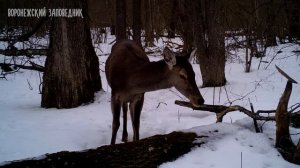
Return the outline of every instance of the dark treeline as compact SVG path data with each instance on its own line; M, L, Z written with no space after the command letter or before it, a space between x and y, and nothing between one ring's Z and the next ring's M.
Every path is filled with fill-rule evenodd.
M222 3L224 7L224 16L222 17L226 31L239 30L254 31L260 36L268 37L269 42L272 43L272 38L276 36L282 39L288 36L289 40L295 38L299 39L300 35L300 5L299 0L227 0ZM162 35L168 31L171 38L174 33L181 35L184 33L184 22L190 17L185 9L184 4L186 0L141 0L141 13L142 27L146 32L145 34L152 37L146 39L151 39L158 35ZM24 1L16 0L0 0L0 26L2 27L6 26L10 27L21 26L30 26L37 22L38 18L8 18L7 11L10 8L40 8L47 7L48 0L28 0ZM104 27L110 27L114 28L115 24L115 1L109 0L88 0L88 7L91 27L95 27L99 28ZM126 0L126 19L127 25L132 25L132 4L133 0ZM192 3L187 5L193 5Z
M238 47L246 49L245 58L245 72L250 72L252 59L254 57L263 57L267 47L277 45L278 39L280 43L293 42L298 43L300 38L300 5L299 0L246 0L242 1L238 0L113 0L81 0L82 3L87 4L83 10L88 12L84 19L87 24L87 29L96 28L98 33L109 33L105 28L110 27L110 33L116 35L116 40L124 39L131 37L138 42L144 37L144 47L152 46L155 39L162 37L173 38L178 35L183 41L183 45L178 48L183 52L190 53L194 48L198 49L196 53L196 60L199 62L203 81L203 87L209 87L222 86L226 84L226 78L224 73L226 57L226 51L230 50L230 46L225 46L224 40L226 36L235 40L233 47ZM0 23L1 31L7 31L7 37L1 37L1 41L10 41L9 48L13 48L13 44L18 40L26 40L31 33L23 38L19 38L15 41L16 34L8 32L14 32L12 28L19 27L24 35L29 32L44 35L45 32L50 32L50 19L47 19L46 24L41 24L44 18L32 17L8 17L8 9L13 9L17 8L24 9L29 9L54 8L55 0L30 0L26 1L10 0L0 0L1 15ZM81 22L73 23L71 27L76 27L80 26ZM61 4L59 8L64 8L66 2ZM54 34L59 34L61 30L57 30ZM242 35L242 39L235 38ZM67 22L73 22L69 18ZM82 33L78 32L73 35ZM52 21L58 18L53 18Z

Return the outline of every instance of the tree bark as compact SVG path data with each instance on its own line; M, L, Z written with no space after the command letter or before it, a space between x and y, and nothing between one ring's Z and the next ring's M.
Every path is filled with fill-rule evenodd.
M70 108L78 106L84 103L93 101L94 97L94 92L102 89L99 71L99 62L93 47L90 35L90 30L88 25L87 4L85 0L76 1L68 0L63 1L57 0L51 1L52 8L82 9L84 18L78 17L72 18L56 17L52 18L50 34L50 41L48 54L45 65L45 70L43 78L42 101L40 106L48 108L54 107L59 108Z
M176 18L177 20L178 2L179 4L178 0L172 0L174 1L170 1L172 2L172 6L170 12L170 21L168 33L168 38L175 38L176 26L177 23Z
M133 40L137 42L140 46L142 46L141 43L141 0L133 0L133 14L132 12L133 16L133 26L132 24L133 32Z
M151 0L144 0L145 17L144 20L145 20L144 25L145 23L145 47L153 47L154 45L154 40L153 19L152 9L153 3L152 5L153 1Z
M273 0L270 0L269 4L267 6L267 24L266 22L267 27L267 31L265 31L266 44L265 45L266 47L275 46L277 45L276 39L275 24L275 20L274 22L275 16L275 11L276 13L275 6Z
M186 51L187 53L191 52L194 46L194 34L193 19L193 8L191 4L193 3L193 0L186 0L182 3L184 3L184 15L180 17L180 19L183 24L183 31L182 35L183 41L183 51Z
M126 0L116 0L116 25L116 37L117 41L128 38L126 36Z
M299 40L300 38L300 5L298 0L284 0L284 6L287 19L288 35L291 43L292 42L294 41L291 39L295 38Z
M214 0L202 0L196 3L194 12L197 20L195 25L196 35L196 43L198 55L198 60L200 64L200 68L202 76L203 83L203 87L214 87L221 86L225 85L226 81L225 74L225 54L224 33L223 24L221 18L223 13L223 9L220 1Z

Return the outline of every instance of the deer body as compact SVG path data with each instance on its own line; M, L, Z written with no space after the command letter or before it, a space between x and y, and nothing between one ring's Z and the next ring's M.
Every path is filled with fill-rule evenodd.
M121 107L123 111L123 130L122 141L126 142L128 137L127 130L127 119L128 103L131 116L134 135L133 139L134 141L139 139L140 116L143 105L145 92L168 88L175 86L176 89L188 98L195 105L199 105L205 103L196 85L194 77L194 72L190 64L186 58L176 58L173 52L166 48L164 51L164 59L156 62L151 62L142 48L133 41L129 40L124 40L116 43L112 48L111 53L106 62L105 68L107 80L112 90L111 95L111 107L113 116L111 145L115 143L117 131L120 125L120 120L119 122Z

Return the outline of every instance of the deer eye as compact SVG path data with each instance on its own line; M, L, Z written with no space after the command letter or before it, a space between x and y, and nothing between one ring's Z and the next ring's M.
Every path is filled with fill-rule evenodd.
M182 79L186 80L187 79L187 75L183 74L181 74L178 76Z
M179 77L182 79L187 79L185 75L180 74Z
M179 71L179 77L182 79L186 80L188 78L186 73L184 69L183 69Z

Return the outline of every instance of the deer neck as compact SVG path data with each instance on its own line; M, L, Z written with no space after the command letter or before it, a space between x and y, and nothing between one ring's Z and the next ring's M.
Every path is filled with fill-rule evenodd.
M169 88L173 86L170 80L171 71L169 69L167 64L162 60L160 61L154 62L150 62L147 64L141 67L139 71L134 75L134 79L132 81L133 86L136 93L141 93L163 89Z

